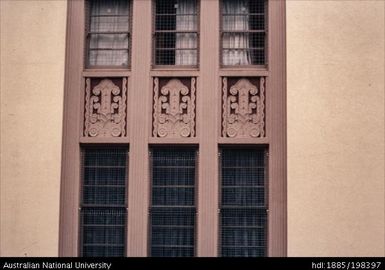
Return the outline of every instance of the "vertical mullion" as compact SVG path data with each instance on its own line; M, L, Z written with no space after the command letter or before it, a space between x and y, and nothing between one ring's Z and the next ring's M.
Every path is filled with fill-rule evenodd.
M220 97L220 92L216 91L201 91L197 98L197 108L199 108L197 115L197 121L200 127L197 135L200 139L199 152L199 190L198 207L199 217L197 226L198 228L198 237L197 256L213 257L217 256L218 226L217 220L218 210L218 170L217 166L218 156L218 150L219 120L218 110ZM199 83L203 90L210 89L219 89L219 54L217 53L220 49L219 36L212 33L218 33L220 16L218 11L219 7L219 0L205 1L200 2L200 18L201 22L200 33L200 71Z
M149 76L151 59L151 19L151 0L142 0L138 1L132 1L132 16L133 21L132 26L132 48L130 88L130 101L127 106L130 117L129 138L130 136L130 159L128 199L128 256L137 257L142 257L147 256L147 236L146 229L148 225L148 184L149 186L148 156L149 118L144 116L150 112L149 100L150 100L151 89Z

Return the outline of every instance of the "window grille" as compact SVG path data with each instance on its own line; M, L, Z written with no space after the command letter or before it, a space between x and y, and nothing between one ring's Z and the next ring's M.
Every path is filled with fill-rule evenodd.
M266 0L222 0L221 5L222 18L221 27L222 51L222 65L229 65L233 66L240 65L264 65L266 62L266 9Z
M161 148L153 150L151 154L152 176L152 194L150 214L150 220L151 224L150 229L150 250L151 256L158 257L190 257L194 256L195 250L195 217L196 213L195 202L195 194L196 152L194 149L174 148L168 149Z
M198 13L197 0L157 0L155 4L154 35L154 65L172 65L197 66L198 56Z
M266 151L262 149L222 149L221 158L221 201L220 222L221 256L236 257L258 257L267 255L267 216L266 212L267 208L266 187L266 166L265 155Z
M114 256L124 256L126 243L126 189L127 159L128 153L126 149L122 148L88 148L82 150L82 184L81 219L81 255L87 257Z
M131 24L130 1L126 0L90 0L88 4L87 13L88 17L86 31L88 51L87 54L87 63L88 67L128 67L130 59L130 40Z

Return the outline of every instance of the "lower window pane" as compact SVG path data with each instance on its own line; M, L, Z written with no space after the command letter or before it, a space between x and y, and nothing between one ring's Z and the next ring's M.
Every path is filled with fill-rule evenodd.
M194 256L194 248L192 247L152 247L151 250L151 256L156 257L190 257Z
M128 66L128 59L129 53L127 49L106 50L104 49L90 49L89 54L89 66Z
M82 231L81 229L82 239L82 256L88 257L107 256L124 256L125 254L126 209L124 208L117 209L111 208L98 208L86 207L81 210Z
M195 246L195 215L196 210L195 205L195 149L171 148L168 149L154 149L152 152L152 200L150 221L151 223L150 242L151 241L150 247L151 256L160 257L194 256Z
M267 244L267 218L265 209L247 209L239 208L231 209L221 208L221 256L228 256L250 257L255 256L266 256Z
M105 246L85 246L83 249L83 256L86 257L123 257L124 255L125 250L124 246L107 247Z
M243 248L238 247L234 248L224 248L222 251L222 256L225 257L265 257L266 255L266 253L265 248L251 248L245 247Z
M238 257L258 257L267 255L267 219L265 191L266 176L265 153L265 149L223 149L221 157L222 164L221 185L221 207L220 222L221 256Z
M80 218L80 226L81 256L90 257L113 256L125 257L126 241L126 228L127 224L126 219L127 215L126 210L126 186L127 164L128 153L127 149L119 147L103 147L97 148L90 147L82 150L82 196Z

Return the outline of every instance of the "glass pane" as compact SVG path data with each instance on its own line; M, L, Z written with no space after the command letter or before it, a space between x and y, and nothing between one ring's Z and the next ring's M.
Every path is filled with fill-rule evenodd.
M151 256L156 256L160 257L165 256L194 256L195 236L195 149L170 149L154 149L152 152L152 196L151 219Z
M167 256L194 256L195 234L195 210L193 207L189 208L180 208L174 207L172 208L153 208L151 212L151 256L160 256L158 257Z
M82 202L83 204L92 205L125 205L126 176L127 174L126 169L127 150L123 149L85 149L83 152L83 167L82 171L83 183L82 193L83 191Z
M88 61L87 65L91 67L96 66L128 66L129 62L129 46L130 18L129 5L130 1L126 0L95 0L89 2L91 3L90 10L88 41ZM118 32L127 32L126 33L115 33Z
M127 16L111 17L107 16L103 16L101 17L91 17L90 30L92 32L115 32L119 31L124 32L128 32L129 30L129 17Z
M155 40L155 46L154 59L156 65L197 65L198 60L198 55L197 51L198 45L198 37L197 33L198 27L197 4L196 0L156 0L155 28L156 33Z
M264 187L259 188L253 187L232 187L222 186L222 206L256 206L261 207L265 206L265 202Z
M83 186L83 204L92 205L125 205L125 186L119 187L102 186L98 186L92 185L94 186Z
M91 16L110 16L125 15L129 15L129 1L127 0L92 0L91 3Z
M221 209L221 255L224 256L247 257L253 257L266 256L267 252L267 217L265 209L247 209L237 208L235 209Z
M266 256L267 245L266 241L267 237L267 219L265 191L266 174L265 161L265 149L223 149L221 157L222 168L221 179L221 231L221 256L237 256L241 257L258 256Z
M94 149L91 148L83 150L83 163L85 167L97 167L104 168L108 167L117 168L126 168L127 157L128 153L126 149L122 148L96 148Z
M264 65L266 61L265 52L265 48L266 44L265 39L265 33L266 29L265 20L265 0L259 0L253 1L249 0L222 0L222 55L222 65Z
M81 234L82 236L82 256L87 257L103 257L116 256L123 257L125 252L126 227L126 212L124 208L120 209L106 208L83 208L81 212L82 228Z
M97 50L90 50L89 55L89 66L128 66L128 62L129 52L126 50L105 50L99 49Z
M128 46L129 39L128 34L91 34L90 37L90 49L123 49L127 50Z

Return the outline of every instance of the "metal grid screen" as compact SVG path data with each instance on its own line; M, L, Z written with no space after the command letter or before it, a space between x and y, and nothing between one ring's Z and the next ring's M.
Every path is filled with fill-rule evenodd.
M151 225L150 240L151 240L150 249L151 256L160 257L192 257L195 253L195 217L196 213L195 202L195 179L196 149L177 148L167 149L160 148L153 150L151 154L152 162L152 194L150 214Z
M221 158L221 203L220 220L221 256L232 257L258 257L267 255L267 218L266 211L267 207L266 200L266 168L265 155L266 151L263 149L222 149Z
M81 255L85 257L116 256L124 256L126 243L126 189L127 159L128 153L127 149L121 148L90 148L82 150L82 192L81 215Z
M131 24L130 1L126 0L90 0L88 5L87 45L88 43L88 67L101 66L121 66L126 67L129 65L130 51L130 34Z
M198 18L197 14L198 10L197 5L197 0L156 0L154 26L154 40L155 44L154 63L156 65L182 65L193 66L197 65L198 53Z
M266 0L222 0L221 5L222 19L221 28L222 50L222 65L265 65L266 18Z

